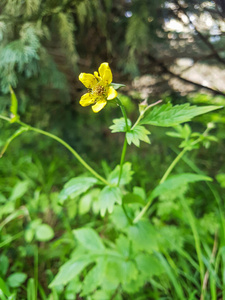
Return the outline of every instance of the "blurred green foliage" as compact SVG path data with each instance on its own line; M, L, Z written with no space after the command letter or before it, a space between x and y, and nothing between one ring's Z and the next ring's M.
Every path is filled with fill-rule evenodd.
M103 209L100 216L99 196L101 190L95 187L71 197L62 197L71 178L89 175L65 149L54 141L31 132L24 132L10 144L6 152L0 160L0 299L52 300L65 299L109 300L134 299L199 299L204 285L198 277L209 277L206 288L205 299L225 299L224 261L225 231L223 198L225 185L224 144L224 109L196 118L194 122L172 130L151 126L151 146L136 140L132 135L129 140L141 144L141 149L130 145L126 158L132 164L126 163L127 195L124 200L128 208L128 213L133 216L140 207L146 204L148 197L157 185L166 168L190 139L201 137L208 123L212 127L208 139L201 138L204 146L188 152L174 171L178 176L182 173L194 173L213 178L213 182L186 183L164 191L152 204L148 212L148 218L135 225L129 225L120 206L115 205L113 214L109 214ZM78 72L92 72L100 62L108 61L114 71L114 81L128 84L119 96L125 107L132 123L137 117L137 105L141 98L141 82L139 90L130 81L137 75L151 75L157 77L155 88L150 84L149 101L163 99L164 103L210 105L224 106L225 99L222 94L214 96L219 90L207 94L197 87L195 91L184 93L168 84L168 73L162 64L169 68L175 64L177 58L190 58L195 63L221 68L224 55L224 35L218 25L216 33L208 28L201 28L188 24L190 30L187 37L183 32L165 29L166 22L172 19L178 20L182 11L197 18L206 13L212 17L214 24L224 23L224 9L222 1L161 1L59 0L1 0L0 8L0 114L9 115L10 107L9 84L15 89L19 102L18 113L24 121L39 128L44 128L63 138L77 150L102 175L113 180L119 175L116 166L121 158L118 149L122 147L123 133L110 134L111 120L120 116L119 108L114 103L110 104L98 115L90 114L89 110L78 106L82 88L77 79ZM0 120L0 150L2 150L8 139L19 127L15 124L9 125ZM114 193L114 204L119 202ZM72 263L72 274L67 269ZM102 260L103 250L107 258Z

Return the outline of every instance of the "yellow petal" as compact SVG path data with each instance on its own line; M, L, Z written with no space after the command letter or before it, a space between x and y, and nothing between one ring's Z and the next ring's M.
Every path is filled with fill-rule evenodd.
M104 107L107 103L108 102L104 99L102 99L98 101L97 102L94 106L93 104L92 108L93 112L97 113L98 112L102 109L104 108Z
M101 79L97 71L95 71L94 74L94 75L98 81L99 80Z
M79 76L79 80L83 83L86 88L91 88L95 86L97 84L97 80L94 75L87 73L81 73Z
M95 103L95 101L96 97L95 97L91 94L89 93L84 94L81 98L79 104L80 102L80 105L84 107Z
M112 73L110 68L108 64L109 63L102 63L99 68L99 72L100 76L102 79L102 80L105 85L109 85L112 81Z
M111 86L109 86L108 91L108 93L107 100L111 100L117 97L117 91Z

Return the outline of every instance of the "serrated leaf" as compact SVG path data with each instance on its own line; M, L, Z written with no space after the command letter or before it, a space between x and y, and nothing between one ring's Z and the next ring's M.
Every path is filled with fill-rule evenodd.
M80 195L85 192L90 188L97 182L97 179L93 177L76 177L74 178L73 178L66 183L63 188L59 195L59 203L61 204L69 197L74 198Z
M133 129L128 132L126 132L126 136L128 144L130 145L132 142L135 146L139 147L140 145L140 141L143 141L149 144L150 144L150 140L148 136L151 133L143 126L138 125L133 128Z
M73 230L73 232L75 236L81 245L86 249L92 251L101 251L105 249L105 248L100 237L98 235L92 228L80 228L82 229Z
M122 87L125 87L127 85L115 83L111 83L110 86L111 86L116 90Z
M124 185L129 183L132 179L132 176L134 172L131 169L131 163L129 162L125 162L123 166L122 173L120 181L120 185ZM111 184L115 184L115 186L118 182L120 170L120 165L119 165L109 174L108 179L108 180Z
M114 204L117 203L121 205L122 203L122 197L120 189L117 187L113 187L107 186L103 188L103 189L100 193L100 208L101 216L104 216L107 210L110 214L111 213L113 212Z
M156 126L167 127L175 126L181 123L187 122L191 120L193 118L199 115L222 108L221 106L203 106L199 107L195 106L190 106L190 104L184 104L180 105L172 106L172 104L165 104L160 107L159 106L155 107L151 110L150 109L146 111L142 119L139 124L147 124Z
M213 180L209 177L204 175L188 173L183 173L181 174L172 176L164 182L156 187L152 192L150 196L151 199L153 199L157 197L162 194L177 188L188 183L200 181L211 181Z
M113 121L114 125L111 125L109 128L111 129L112 133L122 132L126 132L127 131L126 126L125 120L124 118L120 118L118 119L114 119ZM127 122L128 120L128 125L130 128L132 124L130 120L128 118Z

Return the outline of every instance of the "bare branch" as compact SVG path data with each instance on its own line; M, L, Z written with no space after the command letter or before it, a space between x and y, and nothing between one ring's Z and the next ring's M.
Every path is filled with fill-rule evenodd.
M173 72L163 63L150 54L148 54L148 59L154 62L158 66L159 66L161 70L165 73L169 74L171 77L176 78L177 78L182 81L186 83L191 84L199 88L204 89L209 91L215 95L220 95L225 97L225 93L221 91L217 90L211 88L185 78L180 75Z
M215 58L221 63L225 64L225 60L222 58L214 47L209 41L207 37L206 37L198 30L196 26L192 21L189 16L180 4L178 0L174 0L174 2L177 6L178 8L178 12L180 12L184 14L187 18L190 25L191 24L195 31L198 35L199 37L212 52ZM174 9L173 11L177 18L178 17L181 22L184 23L182 19Z

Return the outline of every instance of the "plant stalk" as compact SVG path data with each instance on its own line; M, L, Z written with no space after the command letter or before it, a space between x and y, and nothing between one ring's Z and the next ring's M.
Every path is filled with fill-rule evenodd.
M89 172L106 185L111 185L109 182L100 175L85 162L82 158L70 145L60 138L55 135L45 131L31 126L18 120L18 121L15 122L28 129L29 130L36 132L49 137L57 141L69 150L73 155ZM10 122L11 120L12 119L0 115L0 119L6 120L6 121Z
M123 168L123 166L125 158L127 147L127 141L126 134L125 136L122 152L120 162L120 170L118 180L117 186L119 186L122 174ZM125 119L126 131L127 133L130 129L128 124L128 120L126 112L124 107L120 100L117 98L116 98L118 105L119 105L124 118Z

